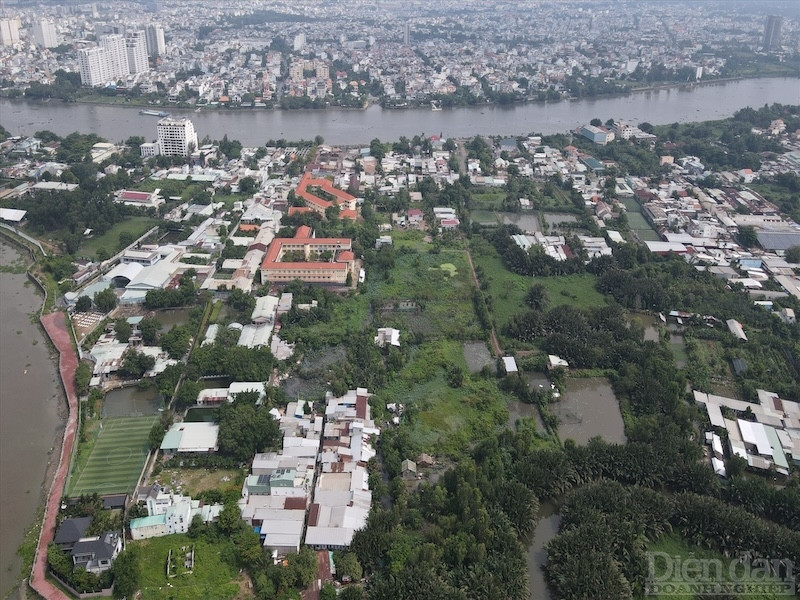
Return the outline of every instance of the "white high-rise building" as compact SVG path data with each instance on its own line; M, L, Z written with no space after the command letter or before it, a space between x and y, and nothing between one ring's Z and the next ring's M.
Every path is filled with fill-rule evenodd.
M0 19L0 46L9 46L19 42L19 32L20 22L18 18L12 18L8 19Z
M149 69L145 31L130 31L126 36L126 45L128 70L132 74L147 72Z
M48 20L39 20L34 23L33 28L33 34L35 42L38 46L46 48L52 48L58 45L56 29L54 23Z
M129 73L126 45L123 36L119 34L113 34L102 36L99 41L101 47L108 52L109 68L111 75L111 79L124 79Z
M147 49L149 56L154 57L163 56L165 53L165 41L163 28L159 25L148 25L146 31L146 35Z
M81 49L78 54L79 68L82 84L86 86L95 87L104 85L109 82L117 78L111 74L110 63L107 50L100 47L86 49Z
M160 152L166 156L188 156L193 150L197 148L197 136L192 121L187 118L178 118L167 117L160 120L157 125L157 136Z
M306 33L299 33L294 37L293 46L293 51L302 51L306 44Z

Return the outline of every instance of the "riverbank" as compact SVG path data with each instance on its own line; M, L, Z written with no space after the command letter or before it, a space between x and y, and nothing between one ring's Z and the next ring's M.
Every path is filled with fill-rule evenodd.
M172 111L183 114L210 112L230 113L284 112L288 113L305 112L312 113L345 111L362 112L373 106L392 112L421 111L430 111L429 102L411 106L383 106L378 102L367 100L363 106L355 107L332 105L321 107L309 107L287 108L277 105L260 107L250 106L180 104L171 104L164 97L164 102L157 104L135 98L111 97L107 100L79 98L69 101L52 98L39 99L2 97L12 102L21 101L43 105L60 104L73 104L143 110L161 110L168 113ZM542 105L581 100L598 100L624 97L632 94L674 89L686 89L751 80L775 78L775 74L759 75L699 80L691 82L668 82L640 87L629 87L626 91L591 96L569 97L553 100L541 100L531 97L522 99L507 105L496 102L484 101L471 104L461 104L445 107L449 110L467 108L505 107L531 104ZM792 78L788 74L783 77Z
M58 381L55 349L42 329L39 319L46 302L47 294L30 270L36 259L35 251L11 233L0 228L0 255L2 259L0 295L0 336L6 352L0 354L0 406L3 416L0 422L0 467L3 483L0 494L4 510L0 519L0 548L3 558L0 574L0 593L4 596L27 598L26 587L20 577L28 571L40 533L43 510L58 463L54 455L61 448L65 422L68 417L68 409Z

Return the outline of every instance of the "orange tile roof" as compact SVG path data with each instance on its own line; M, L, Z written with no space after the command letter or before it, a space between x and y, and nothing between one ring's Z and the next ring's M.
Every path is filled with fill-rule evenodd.
M261 265L261 269L299 269L303 268L311 270L339 270L346 269L347 265L343 262L338 262L334 263L328 262L280 262L278 259L284 245L295 246L299 244L314 246L327 245L337 245L345 243L351 247L352 241L347 238L304 238L296 237L294 238L277 238L273 239Z
M333 205L333 203L323 199L308 191L306 187L311 186L319 187L327 193L335 197L338 204L346 204L355 200L355 197L334 187L330 180L314 178L310 173L305 173L301 179L295 192L296 196L303 199L307 202L324 210Z
M292 216L296 214L302 214L309 213L313 212L312 208L305 206L300 207L294 206L288 208L288 216Z
M312 231L310 227L305 225L301 225L303 226L298 227L297 231L294 237L297 239L310 239Z

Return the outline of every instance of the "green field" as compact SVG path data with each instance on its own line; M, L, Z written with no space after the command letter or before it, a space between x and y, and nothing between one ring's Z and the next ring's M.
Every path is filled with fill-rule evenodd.
M137 238L143 234L148 230L158 224L158 220L147 217L135 216L126 219L116 224L103 234L88 239L80 246L77 255L93 258L97 258L97 251L102 248L110 255L115 254L119 249L119 237L121 233L128 232Z
M107 494L129 492L135 486L148 452L148 438L150 430L157 419L154 415L144 417L123 417L103 419L102 424L84 465L77 464L72 475L67 496L74 497L90 493Z
M139 550L139 564L141 576L141 598L156 600L166 599L175 600L195 600L201 598L219 600L223 600L235 597L240 588L237 582L237 569L222 560L222 556L230 556L235 554L230 541L226 539L214 545L203 539L194 540L185 535L177 534L129 543ZM190 574L184 574L168 579L165 569L169 550L194 545L195 555L194 571Z
M638 238L642 241L660 241L661 237L651 226L642 213L639 205L634 199L628 198L622 201L626 208L626 212L629 228L637 234Z
M506 269L500 257L494 248L488 241L475 238L471 243L473 261L476 267L480 266L485 274L484 279L489 282L489 288L484 292L493 298L491 311L499 335L512 316L526 309L524 301L525 295L534 283L540 283L548 290L549 307L571 304L579 308L590 308L605 304L605 297L595 289L596 276L589 273L576 274L565 276L537 277L518 275Z

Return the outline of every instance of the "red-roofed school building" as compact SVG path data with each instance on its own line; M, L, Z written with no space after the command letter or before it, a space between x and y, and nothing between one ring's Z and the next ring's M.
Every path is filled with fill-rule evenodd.
M352 240L345 238L315 238L310 227L300 226L294 238L277 238L272 241L261 266L261 283L285 283L297 279L307 283L346 285L348 273L353 274L355 257L352 251ZM320 260L322 253L330 253L330 260ZM301 253L304 260L296 260Z
M333 201L326 200L316 195L307 189L310 187L316 187L335 199L335 204L343 211L356 211L356 198L350 194L334 187L331 181L327 179L314 178L310 173L305 173L302 177L295 192L296 196L304 200L307 207L324 216L327 209L334 205Z

